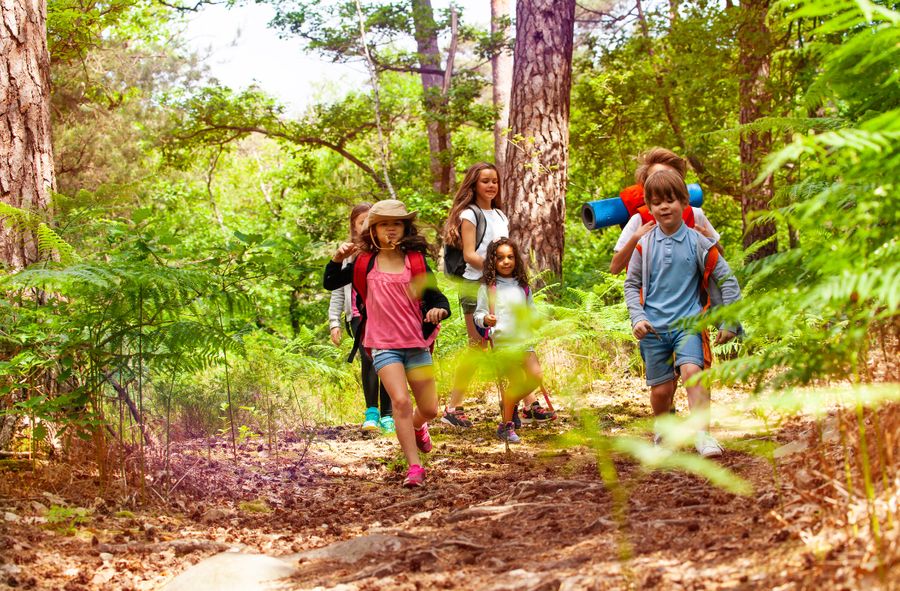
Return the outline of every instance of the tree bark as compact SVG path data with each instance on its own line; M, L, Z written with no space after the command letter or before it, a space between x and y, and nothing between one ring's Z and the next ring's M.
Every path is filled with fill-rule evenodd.
M502 175L504 171L505 157L505 131L508 125L513 71L513 59L508 51L504 50L494 54L491 61L492 81L492 98L494 107L498 110L498 117L494 125L495 163ZM507 22L511 15L509 4L509 0L491 0L491 35L507 38L512 34L511 27Z
M430 0L411 0L414 26L421 73L429 148L431 180L434 191L443 194L449 194L453 187L455 178L452 156L452 143L446 120L447 96L442 92L444 78L441 72L441 56L438 44L437 29Z
M562 275L569 134L569 125L575 0L519 0L517 4L513 78L510 108L511 143L507 147L503 189L509 215L511 234L536 270L549 270L558 277Z
M51 192L55 185L51 139L49 100L50 93L49 60L46 37L46 0L9 0L0 4L1 23L0 28L0 91L2 98L0 105L0 201L21 209L33 211L45 211L49 209ZM0 221L0 264L12 269L19 269L38 260L38 251L35 237L29 232L22 232Z
M773 42L766 21L770 0L747 0L740 3L741 21L738 32L740 82L740 106L739 121L742 126L750 124L770 113L772 97L768 88ZM753 184L760 172L763 159L771 152L772 136L770 131L759 132L743 131L740 137L741 182L742 186L741 202L745 249L758 242L771 239L771 241L749 256L747 260L756 260L777 252L776 227L773 222L751 224L750 216L753 212L768 210L774 191L774 180L771 175L758 184Z

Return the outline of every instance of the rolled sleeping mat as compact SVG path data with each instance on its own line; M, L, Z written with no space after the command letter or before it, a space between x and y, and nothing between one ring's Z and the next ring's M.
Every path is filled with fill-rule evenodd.
M597 230L615 225L625 226L631 216L620 197L616 196L609 198L585 203L582 207L582 220L587 230ZM687 185L690 205L694 207L701 207L703 202L703 191L699 184L693 183Z

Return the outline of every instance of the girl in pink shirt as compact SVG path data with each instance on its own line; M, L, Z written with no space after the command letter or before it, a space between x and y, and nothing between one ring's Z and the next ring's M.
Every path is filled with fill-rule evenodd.
M371 354L375 368L391 399L397 436L409 465L404 487L417 487L424 484L425 472L420 463L418 452L428 453L432 446L426 422L437 415L438 404L430 351L438 331L439 322L450 315L449 301L438 289L434 277L424 260L430 246L413 223L416 212L407 213L404 203L396 200L383 200L372 207L356 243L344 243L325 268L324 287L330 291L352 282L357 295L356 303L364 319L356 336L355 349L361 343L365 354ZM341 268L342 260L357 253L354 265ZM409 394L407 382L416 403L414 410Z

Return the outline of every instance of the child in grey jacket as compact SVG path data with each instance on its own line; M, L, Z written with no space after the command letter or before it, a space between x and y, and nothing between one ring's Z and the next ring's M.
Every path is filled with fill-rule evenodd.
M689 327L689 320L713 305L731 303L740 299L740 288L727 263L710 240L685 225L682 216L685 207L689 207L689 195L683 179L673 171L664 170L652 174L644 184L645 201L657 222L656 226L642 237L630 259L625 285L625 297L635 337L640 341L640 351L645 364L647 383L651 389L651 404L655 416L668 413L671 407L678 372L685 382L708 366L711 356L707 338ZM701 383L686 387L691 413L703 413L703 426L696 436L696 449L704 458L723 454L722 446L708 433L710 393ZM721 326L717 336L717 344L729 341L736 335L736 327ZM710 301L711 291L722 301ZM719 288L711 290L711 278ZM659 444L658 432L653 440Z
M382 431L386 433L394 433L395 429L391 400L385 388L381 384L371 358L362 351L359 355L361 364L361 380L367 409L361 428L366 431ZM335 346L339 345L342 338L342 324L346 324L351 336L357 332L361 320L359 312L355 308L351 284L332 290L329 308L329 326L331 339ZM357 205L350 211L351 241L358 235L372 204L364 202ZM352 257L343 261L342 268L352 264Z

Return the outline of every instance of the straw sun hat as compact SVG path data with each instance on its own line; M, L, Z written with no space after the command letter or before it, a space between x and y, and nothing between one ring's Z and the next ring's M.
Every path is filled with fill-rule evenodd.
M371 227L380 222L391 220L412 220L416 218L418 212L408 212L404 203L395 199L387 199L375 203L369 211L368 215L362 229L363 233Z

